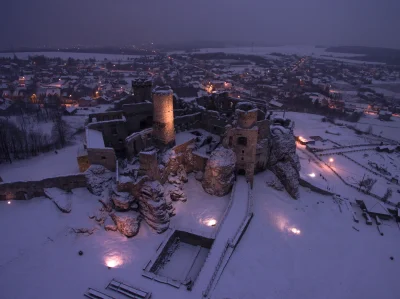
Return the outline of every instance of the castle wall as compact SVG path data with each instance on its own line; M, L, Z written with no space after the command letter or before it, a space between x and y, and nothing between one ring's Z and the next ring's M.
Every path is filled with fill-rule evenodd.
M128 135L126 123L125 118L120 120L107 121L91 123L87 126L91 129L94 129L98 131L102 132L105 146L108 147L112 147L115 151L122 154L125 150L124 140Z
M98 122L114 120L123 119L123 111L109 111L107 112L99 113L89 114L89 123L93 123L95 118L97 123Z
M129 133L137 132L144 129L152 127L153 121L153 107L152 103L146 102L147 103L127 104L122 107L124 115L126 118L127 125L127 129Z
M142 176L146 175L152 180L159 180L160 178L160 174L158 166L157 155L157 151L155 150L151 150L153 151L144 151L140 152L139 156L140 168L138 174L138 175Z
M126 153L129 158L131 158L134 156L139 154L139 152L150 146L152 146L152 128L149 128L142 131L134 133L129 136L125 139L125 147Z
M247 129L252 127L256 124L257 120L258 110L256 109L249 110L251 111L236 110L236 112L238 116L238 126L242 128Z
M76 174L72 175L62 176L57 177L47 178L42 180L36 181L25 181L6 183L0 183L0 200L21 200L30 199L34 197L45 196L44 191L45 188L52 188L56 187L67 191L76 188L86 187L87 183L86 178L84 174Z
M91 165L95 164L104 166L106 168L111 171L115 171L116 165L116 157L115 152L113 148L98 148L100 149L92 148L88 148L87 150L88 154L88 158L90 165Z

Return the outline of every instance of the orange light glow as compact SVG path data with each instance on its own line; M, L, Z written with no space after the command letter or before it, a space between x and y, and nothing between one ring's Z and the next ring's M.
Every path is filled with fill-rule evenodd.
M293 227L288 230L294 234L299 235L301 234L301 231L298 229Z
M107 267L111 268L115 268L123 264L123 259L119 256L115 255L113 256L109 256L105 258L105 263Z

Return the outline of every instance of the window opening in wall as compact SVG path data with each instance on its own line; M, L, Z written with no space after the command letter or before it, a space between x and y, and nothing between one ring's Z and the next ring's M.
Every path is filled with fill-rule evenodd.
M246 146L247 144L247 138L245 137L238 137L237 142L238 145L242 145Z

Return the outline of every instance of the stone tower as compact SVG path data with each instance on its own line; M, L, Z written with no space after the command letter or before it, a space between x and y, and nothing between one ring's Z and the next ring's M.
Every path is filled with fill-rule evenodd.
M238 175L245 175L248 181L253 185L253 180L256 162L256 155L258 136L257 118L258 110L248 103L240 103L235 111L236 117L236 126L228 128L226 137L224 140L224 146L231 148L235 152L237 160L236 165L236 171Z
M144 102L148 100L151 100L152 80L148 79L139 78L132 81L132 87L134 95L136 98L136 102Z
M156 144L163 146L173 146L175 143L174 114L173 109L173 93L172 89L168 86L162 87L157 87L152 91L153 109L153 135Z

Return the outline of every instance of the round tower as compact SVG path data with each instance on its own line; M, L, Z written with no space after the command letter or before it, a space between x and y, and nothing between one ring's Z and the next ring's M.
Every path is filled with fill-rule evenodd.
M153 90L152 94L153 104L153 135L155 139L156 143L163 145L175 145L174 115L173 110L173 90L168 86L163 87L157 87Z

